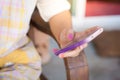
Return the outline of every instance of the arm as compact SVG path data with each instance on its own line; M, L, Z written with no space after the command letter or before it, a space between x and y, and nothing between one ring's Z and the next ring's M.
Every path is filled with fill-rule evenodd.
M64 47L65 46L75 38L75 33L72 28L72 20L70 12L67 10L68 11L64 11L52 17L49 21L50 26L53 34L55 37L57 41L60 45L62 47ZM73 50L65 53L64 54L60 54L59 56L60 58L69 57L74 57L78 55L79 55L79 53L88 45L86 44L85 44L81 46L76 48L76 49Z
M67 80L76 80L74 79L79 80L81 79L82 80L88 80L88 66L86 60L87 62L86 57L84 53L84 51L82 51L79 56L78 56L71 58L64 58L65 65L67 77ZM37 29L46 33L52 36L53 37L54 37L52 33L51 35L50 25L49 27L48 21L47 23L42 20L39 15L37 11L38 10L36 10L33 15L32 18L31 25L34 25Z
M60 34L63 30L68 29L72 29L72 20L71 15L69 11L64 11L52 17L49 21L50 26L53 33L57 41L61 44L60 38ZM72 33L72 32L71 31L71 33Z
M55 37L57 41L60 46L60 47L64 47L65 46L74 39L74 36L75 34L72 28L72 20L70 12L69 13L70 6L67 1L68 0L50 0L52 1L40 0L40 1L38 0L38 2L37 6L41 16L45 21L49 21L50 26L51 30ZM76 49L69 52L64 53L64 55L62 54L58 56L62 58L64 57L68 57L68 56L70 57L77 56L81 50L85 47L87 46L85 45L82 46L77 48Z

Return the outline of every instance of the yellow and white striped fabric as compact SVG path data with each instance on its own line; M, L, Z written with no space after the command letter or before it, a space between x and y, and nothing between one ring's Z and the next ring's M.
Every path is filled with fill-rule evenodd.
M0 0L0 57L3 55L5 55L6 51L10 48L16 43L20 40L25 33L26 31L25 27L26 27L24 19L24 7L23 0Z
M28 27L25 20L25 13L24 4L24 0L0 0L0 69L0 80L35 80L39 77L41 70L41 62L40 57L37 52L32 43L26 35L28 31ZM9 66L11 67L8 67Z

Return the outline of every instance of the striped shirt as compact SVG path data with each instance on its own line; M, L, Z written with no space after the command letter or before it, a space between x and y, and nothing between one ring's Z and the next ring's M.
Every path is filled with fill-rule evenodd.
M37 52L29 38L28 39L27 35L26 35L29 29L29 24L32 13L34 10L34 9L36 5L38 9L40 13L40 14L45 21L49 21L50 18L55 15L65 10L71 9L69 3L65 0L0 0L0 66L4 66L7 63L12 62L13 64L17 63L21 64L26 63L31 63L40 60L40 57L39 57Z

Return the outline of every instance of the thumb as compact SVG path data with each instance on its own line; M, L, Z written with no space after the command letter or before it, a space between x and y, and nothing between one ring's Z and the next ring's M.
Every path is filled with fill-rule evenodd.
M66 45L71 42L74 38L74 33L73 29L64 29L60 34L60 39L61 47L65 46Z

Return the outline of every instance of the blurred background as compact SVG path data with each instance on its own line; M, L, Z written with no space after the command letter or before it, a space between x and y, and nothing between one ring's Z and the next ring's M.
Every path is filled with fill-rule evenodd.
M85 51L86 54L89 67L89 80L120 80L120 0L69 0L72 6L71 11L71 12L73 16L73 25L75 30L78 31L78 30L80 31L93 26L100 26L104 28L104 32L89 44ZM64 64L63 60L56 57L52 51L53 48L58 48L58 47L55 41L51 38L50 39L50 43L49 50L51 57L50 62L44 65L43 66L43 73L48 79L49 80L66 80L66 76Z

